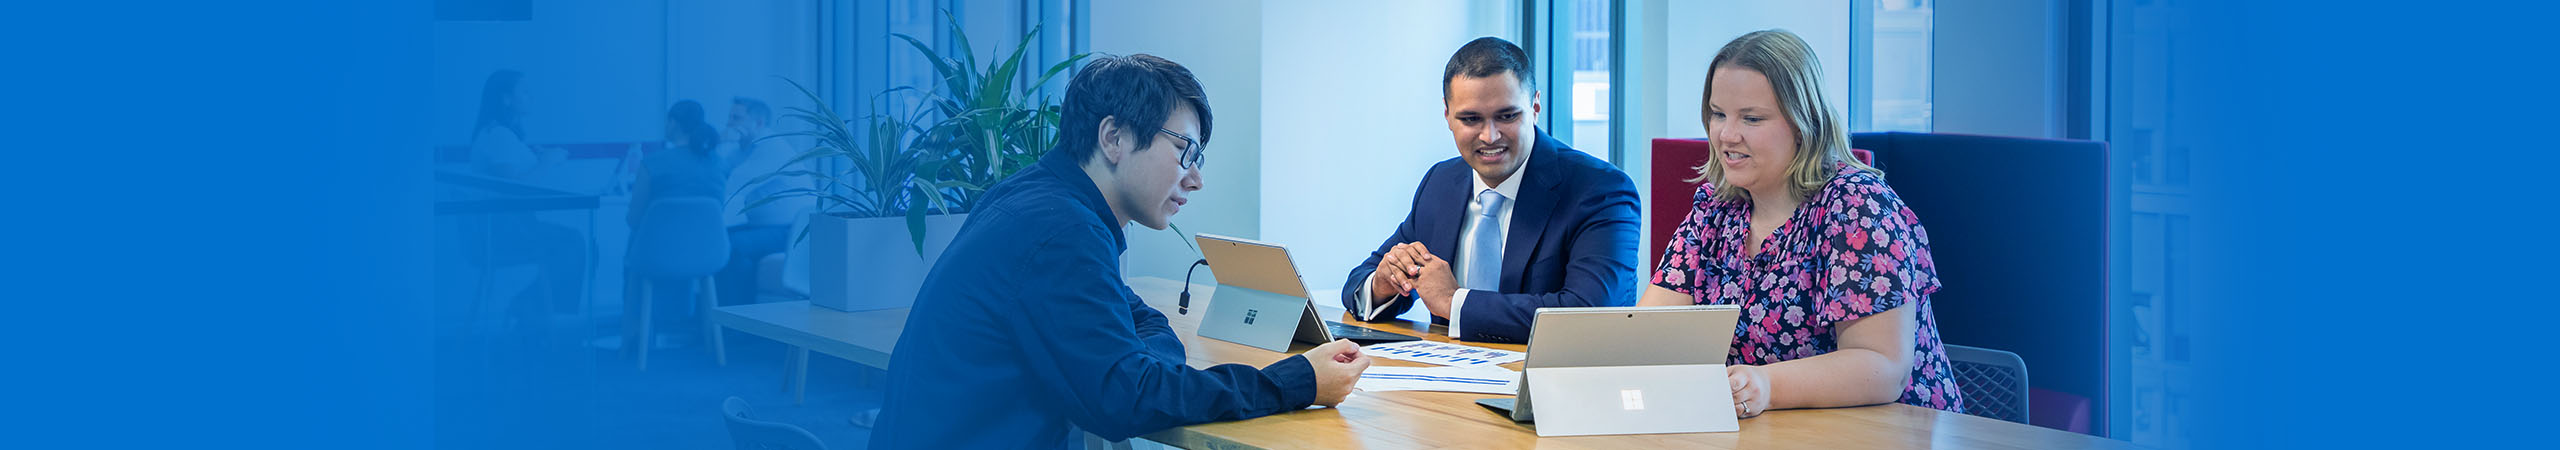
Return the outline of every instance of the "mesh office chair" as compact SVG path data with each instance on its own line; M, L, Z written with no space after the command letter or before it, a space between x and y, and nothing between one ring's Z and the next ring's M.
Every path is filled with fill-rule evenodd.
M1944 346L1969 414L2023 424L2028 422L2029 413L2028 374L2024 360L2013 352L1949 344Z
M744 450L822 450L827 448L815 435L800 427L790 424L757 420L753 416L753 408L744 400L734 396L726 399L723 406L723 417L736 449Z

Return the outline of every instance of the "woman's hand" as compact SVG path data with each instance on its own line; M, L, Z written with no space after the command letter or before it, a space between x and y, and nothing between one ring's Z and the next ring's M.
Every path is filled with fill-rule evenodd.
M1754 417L1766 411L1772 403L1770 399L1771 391L1768 374L1761 366L1734 364L1727 366L1729 383L1732 389L1732 394L1737 418L1749 418Z

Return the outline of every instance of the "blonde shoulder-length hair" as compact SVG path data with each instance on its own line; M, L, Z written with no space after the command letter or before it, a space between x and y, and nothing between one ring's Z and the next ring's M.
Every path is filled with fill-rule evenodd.
M1799 201L1808 198L1827 184L1839 166L1844 164L1882 177L1882 171L1855 159L1850 151L1844 119L1830 105L1822 90L1820 65L1811 48L1796 35L1783 29L1770 29L1748 33L1733 40L1721 48L1711 62L1700 105L1702 118L1709 117L1707 102L1712 96L1712 80L1718 69L1741 68L1757 71L1768 79L1784 114L1795 131L1796 145L1794 162L1786 170L1791 194ZM1747 196L1742 189L1727 183L1722 166L1711 159L1696 167L1700 174L1687 182L1711 182L1713 199L1724 201L1745 200Z

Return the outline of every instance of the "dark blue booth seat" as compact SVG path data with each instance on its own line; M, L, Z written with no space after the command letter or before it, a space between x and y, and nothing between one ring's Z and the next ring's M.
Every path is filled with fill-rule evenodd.
M1886 181L1918 215L1930 236L1933 256L1945 287L1932 298L1944 343L2015 352L2028 366L2030 424L2090 434L2107 421L2110 375L2121 370L2110 366L2108 286L2108 147L2100 142L1894 132L1853 134L1852 147L1866 151L1857 156L1886 171ZM1695 184L1686 182L1710 156L1708 142L1693 139L1655 138L1647 214L1650 250L1658 253L1688 211Z
M1889 184L1917 214L1928 233L1943 289L1931 297L1945 343L2011 351L2023 358L2030 372L2032 424L2086 433L2107 420L2111 368L2109 359L2108 210L2108 147L2100 142L1941 134L1889 132L1853 134L1852 147L1870 151Z

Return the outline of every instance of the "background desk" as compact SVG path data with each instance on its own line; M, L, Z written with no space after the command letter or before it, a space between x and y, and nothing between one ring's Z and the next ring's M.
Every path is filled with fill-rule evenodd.
M508 265L495 260L501 228L540 222L534 214L555 211L580 211L585 214L583 227L577 231L585 237L579 277L581 311L591 315L595 308L595 275L599 266L600 248L597 232L597 209L614 202L601 191L585 193L562 190L553 185L488 176L471 171L467 165L447 165L437 167L434 211L439 227L451 227L477 273L469 308L456 324L472 325L480 319L483 304L495 301L493 289L499 266ZM582 179L578 182L603 186L601 179ZM519 217L523 222L507 221ZM581 323L593 322L591 316Z

